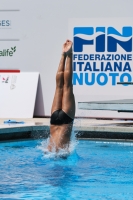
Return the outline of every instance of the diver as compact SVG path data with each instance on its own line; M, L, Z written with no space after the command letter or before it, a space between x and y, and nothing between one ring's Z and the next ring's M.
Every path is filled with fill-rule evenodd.
M66 40L66 41L63 45L61 58L57 72L56 77L56 88L52 106L51 110L50 129L50 137L48 146L48 150L50 151L54 151L58 152L60 149L64 149L69 150L69 145L73 123L75 115L75 98L73 93L72 76L73 72L72 65L72 43L70 40Z

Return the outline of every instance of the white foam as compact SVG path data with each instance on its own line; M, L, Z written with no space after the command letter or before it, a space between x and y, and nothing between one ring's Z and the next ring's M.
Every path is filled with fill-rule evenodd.
M124 142L114 141L96 141L96 143L102 144L100 143L105 144L114 144L122 146L133 146L133 142L126 142L122 141Z
M69 145L69 150L68 148L60 149L59 150L57 153L54 147L52 150L52 152L48 151L47 147L49 143L49 138L41 142L41 144L36 147L43 152L43 157L49 159L47 158L51 159L51 158L53 159L64 158L64 159L71 155L74 151L76 147L76 146L78 143L77 139L75 137L74 130L72 130L71 139Z

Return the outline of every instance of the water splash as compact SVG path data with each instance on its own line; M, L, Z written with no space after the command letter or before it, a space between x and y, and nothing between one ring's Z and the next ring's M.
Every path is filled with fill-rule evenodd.
M46 159L52 159L56 160L61 159L66 159L71 156L73 155L73 157L75 153L76 155L76 146L78 145L78 141L75 136L74 129L72 130L71 139L69 145L69 149L67 148L68 149L63 148L65 149L59 149L59 150L57 153L56 150L53 148L52 152L49 152L47 148L49 143L49 138L41 142L41 144L36 147L43 152L43 158Z

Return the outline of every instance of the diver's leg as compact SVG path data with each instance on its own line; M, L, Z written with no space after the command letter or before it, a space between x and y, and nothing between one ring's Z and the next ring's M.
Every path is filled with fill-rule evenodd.
M62 62L61 67L59 64L59 69L57 73L56 80L56 88L55 97L53 102L52 111L53 112L58 109L62 109L63 110L72 118L74 118L75 114L75 102L73 93L72 82L72 55L69 51L69 55L68 52L69 50L72 45L72 42L68 41L66 41L66 42L63 46L63 52L65 52L63 56L67 55L67 61L65 70L64 71L65 64L65 60L64 56L61 60ZM72 126L72 124L64 124L60 126L52 125L50 127L50 139L48 147L48 150L51 151L54 149L58 152L58 150L61 148L65 148L68 152L70 138L71 134ZM60 96L59 94L60 92ZM62 95L62 99L61 97Z
M63 93L64 77L64 71L66 56L62 54L58 69L56 75L56 88L54 97L52 106L51 110L51 114L55 111L59 109L62 109L62 103Z
M69 116L73 119L74 119L75 113L75 100L73 92L72 77L73 72L72 65L72 53L68 53L70 54L67 57L66 63L66 67L64 73L64 82L63 93L62 106L62 110Z

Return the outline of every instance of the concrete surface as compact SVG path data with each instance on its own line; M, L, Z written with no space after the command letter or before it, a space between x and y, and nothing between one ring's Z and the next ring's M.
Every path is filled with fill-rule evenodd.
M133 121L115 120L100 120L92 119L86 118L88 119L83 119L76 118L74 121L74 126L73 131L74 129L74 134L79 138L85 138L96 139L94 138L101 139L108 139L129 140L133 140ZM23 121L26 123L22 124L4 124L3 122L9 119L0 119L0 139L1 141L6 140L18 139L27 138L44 138L48 137L49 133L49 128L50 122L49 118L34 118L30 119L11 119L14 120L19 121Z

